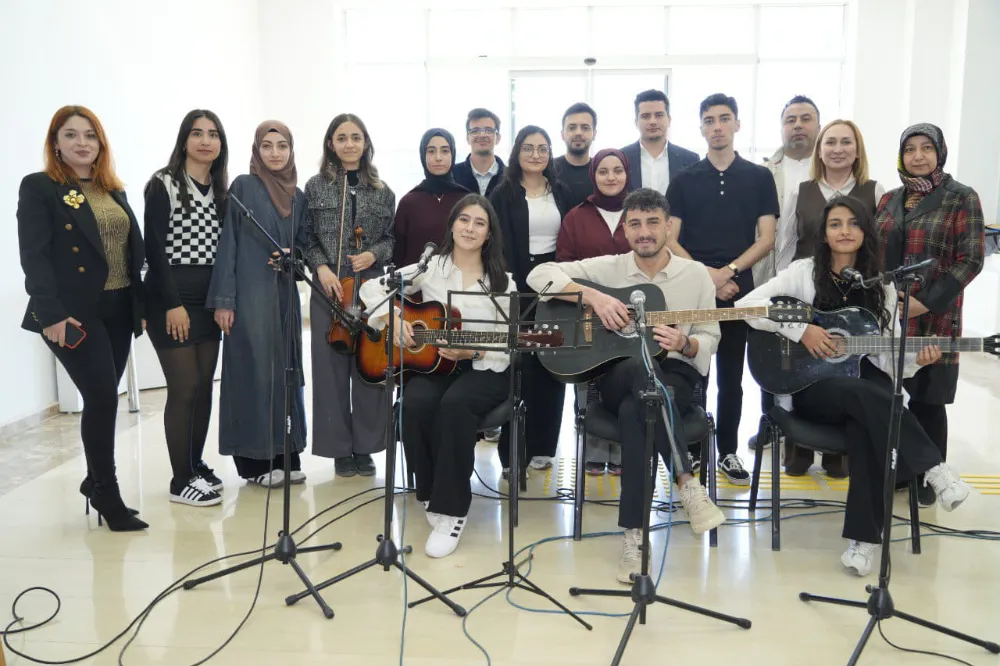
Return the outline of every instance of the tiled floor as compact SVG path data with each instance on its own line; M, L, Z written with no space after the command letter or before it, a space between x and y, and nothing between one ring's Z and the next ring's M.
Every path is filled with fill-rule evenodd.
M115 635L171 582L210 559L259 547L264 534L273 541L281 520L280 494L273 493L265 531L265 490L245 486L219 455L208 457L227 483L223 506L202 510L170 504L166 498L167 461L162 426L163 391L143 393L141 413L129 415L123 399L119 430L118 463L125 497L153 527L145 534L113 534L83 515L83 502L76 490L82 471L76 416L63 416L0 444L0 612L6 612L18 592L31 585L49 586L62 596L62 611L55 622L29 634L10 637L14 647L46 660L80 657ZM732 663L815 666L845 663L868 617L864 611L799 602L800 590L864 599L864 581L841 571L840 514L794 519L783 524L783 551L770 551L770 524L740 522L721 528L717 550L682 524L672 528L660 593L753 620L750 632L665 606L651 607L647 624L636 629L623 664ZM404 599L414 600L421 592L396 571L369 570L323 591L337 617L326 621L310 599L288 608L283 599L301 588L290 567L268 564L255 610L241 632L211 663L243 666L333 664L344 666L399 663ZM905 542L893 545L893 593L899 608L984 638L1000 641L1000 543L928 536L921 556L911 555ZM625 625L623 618L590 617L595 629L590 633L566 616L518 610L499 594L470 614L464 626L498 665L609 664ZM958 401L951 409L953 461L979 490L956 514L925 509L922 519L955 528L1000 530L1000 362L967 358ZM151 615L124 660L124 664L192 664L205 657L234 630L252 603L259 572L257 568L169 596ZM371 558L382 526L382 501L370 503L306 541L305 535L340 512L381 496L382 477L334 479L330 461L306 456L307 484L292 489L292 526L344 500L348 501L297 533L300 546L342 541L342 551L301 556L302 566L317 582ZM506 554L506 509L496 499L476 498L460 549L445 560L430 560L421 551L429 528L414 498L399 498L393 528L395 539L415 546L406 563L435 585L448 587L497 571ZM632 609L628 600L568 596L569 586L618 587L613 573L621 542L614 536L579 541L559 539L537 546L530 579L576 610L622 613ZM486 657L463 635L463 621L435 602L406 613L405 663L413 666L486 664ZM517 547L572 532L572 506L558 499L560 488L569 488L573 462L567 425L560 459L552 472L532 475L527 500L521 505ZM978 665L999 663L983 650L894 620L883 625L887 636L904 646L942 651ZM843 499L845 485L814 476L785 484L785 497ZM935 663L931 658L902 654L875 636L861 661L866 665ZM616 509L592 503L586 510L585 532L615 531ZM477 468L487 484L496 488L499 472L491 446L480 444ZM37 594L26 598L19 609L30 623L48 615L53 601ZM755 425L757 393L747 378L743 441ZM615 497L617 479L590 479L588 495L597 500ZM551 610L546 601L518 590L510 598L521 606ZM490 590L457 592L455 599L471 610ZM666 530L653 537L654 572L659 572ZM117 664L119 646L82 664ZM723 497L745 500L746 490L723 486ZM746 510L727 509L730 519L746 520ZM7 653L9 666L30 663ZM476 480L477 492L492 494Z

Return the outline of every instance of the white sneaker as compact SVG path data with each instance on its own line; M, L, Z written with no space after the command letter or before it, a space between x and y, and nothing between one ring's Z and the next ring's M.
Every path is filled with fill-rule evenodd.
M195 476L177 493L170 492L170 501L176 503L192 506L213 506L222 503L223 499L221 495L211 487L211 485L203 478L199 476Z
M924 483L932 487L936 493L939 504L946 511L952 511L963 503L970 496L971 488L945 463L941 463L925 472Z
M709 498L706 491L697 478L692 478L679 489L680 500L687 513L692 530L698 535L722 525L727 520L723 513Z
M443 558L454 552L466 525L467 517L457 517L445 515L439 515L433 529L425 545L425 552L427 556L434 558Z
M553 467L554 457L548 456L534 456L529 463L529 467L538 470L545 470Z
M631 576L641 574L641 559L642 529L624 529L622 552L617 568L616 577L620 583L630 585L634 582Z
M847 550L841 555L841 561L846 571L860 577L866 576L871 572L874 555L878 548L878 544L862 542L852 540Z
M268 474L263 474L253 478L248 479L248 484L259 485L265 487L278 487L284 484L285 479L283 470L277 469L279 470L274 470Z
M307 476L304 472L296 470L291 470L289 477L289 482L294 485L303 484L306 480Z
M422 501L421 503L425 510L426 518L430 526L434 528L442 514L435 513L429 511L429 501Z

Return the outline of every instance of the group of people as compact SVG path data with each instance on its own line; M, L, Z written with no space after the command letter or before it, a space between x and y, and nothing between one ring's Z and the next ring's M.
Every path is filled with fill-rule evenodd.
M333 458L336 476L374 475L373 454L385 448L386 389L361 380L354 357L332 348L325 336L333 321L327 299L344 299L343 279L354 277L370 323L381 328L393 316L397 345L415 345L413 328L384 300L387 288L377 278L391 265L414 278L406 291L427 301L446 301L450 292L483 291L497 297L452 296L469 329L506 332L510 292L579 292L607 328L622 328L632 316L624 303L574 280L583 279L612 288L651 283L663 291L669 309L704 309L759 304L776 295L794 296L825 310L854 305L870 309L889 332L896 318L896 291L860 291L838 278L846 265L870 278L885 267L933 256L938 261L910 302L910 334L959 335L963 289L983 265L983 218L977 195L943 172L948 150L938 127L918 124L902 133L898 169L903 186L889 192L870 179L861 131L851 121L835 120L820 128L819 111L808 97L793 97L781 112L783 148L763 166L745 160L733 148L740 121L736 100L718 93L702 101L699 120L707 157L669 143L670 102L663 92L649 89L634 98L637 143L592 154L598 116L588 104L573 104L563 116L564 156L554 159L555 146L545 129L530 124L517 131L507 163L495 155L502 121L489 109L472 109L465 121L469 158L456 163L456 139L441 127L427 130L418 146L425 179L398 201L373 164L373 141L360 117L338 114L326 129L319 172L300 189L291 130L279 121L262 122L254 136L249 173L228 181L228 141L220 119L208 110L193 110L182 120L170 160L147 182L144 235L114 172L108 139L98 118L86 107L66 106L53 116L46 141L46 169L22 180L18 210L20 249L29 301L23 327L41 335L84 396L81 432L88 469L80 490L114 531L149 527L121 498L113 459L117 396L132 337L148 331L168 384L164 421L171 466L170 500L207 507L222 502L223 481L203 462L220 340L226 334L219 405L219 446L247 482L269 487L305 482L300 457L307 443L300 301L286 298L293 272L276 269L273 240L303 260L321 290L310 299L313 454ZM455 551L467 523L478 424L507 397L509 359L503 350L480 352L440 345L439 356L457 364L454 373L407 378L400 403L404 450L431 528L424 552L441 558ZM750 483L737 452L747 325L777 331L823 357L835 352L829 333L820 328L752 320L655 328L658 375L671 390L673 441L684 442L682 419L716 363L719 470L735 485ZM823 459L828 475L852 477L843 534L851 542L841 561L856 574L867 575L879 540L886 422L891 396L886 359L874 356L857 379L821 381L793 397L795 410L811 420L844 424L856 437L847 459ZM904 420L901 478L921 474L921 501L953 509L970 490L946 464L947 417L957 382L957 356L929 348L907 366L910 401ZM618 524L625 529L617 578L627 584L640 565L644 428L640 399L646 369L637 358L619 364L593 384L603 404L618 416L622 442L587 441L586 472L623 475ZM527 464L538 470L553 466L566 388L528 354L522 363ZM658 453L682 462L674 474L693 529L701 534L726 520L694 475L700 462L690 451L673 451L662 419L654 432ZM290 342L296 373L292 404L290 477L284 474L284 350ZM804 475L813 461L810 453L786 441L785 470ZM504 426L497 452L508 476L510 432ZM422 273L416 265L427 242L439 246ZM267 236L241 212L247 207ZM761 392L765 413L775 397Z

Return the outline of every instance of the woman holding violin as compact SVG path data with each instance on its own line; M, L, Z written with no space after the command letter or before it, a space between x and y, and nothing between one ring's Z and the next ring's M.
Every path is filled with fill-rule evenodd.
M306 260L322 290L346 309L361 308L358 292L361 281L378 276L393 252L392 228L395 208L395 194L379 177L373 162L373 144L364 123L354 114L340 114L331 122L325 135L320 173L308 180L305 188L310 222L305 253ZM357 374L352 337L332 315L329 304L314 292L310 301L311 341L313 380L313 454L334 459L336 476L374 475L376 469L370 455L383 449L384 422L387 417L382 387L363 383Z

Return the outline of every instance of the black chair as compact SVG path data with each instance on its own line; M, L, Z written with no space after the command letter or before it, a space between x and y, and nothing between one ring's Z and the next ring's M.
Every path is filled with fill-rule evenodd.
M772 551L779 551L781 544L780 485L781 467L781 442L783 438L812 451L828 454L847 455L849 450L849 442L843 428L807 421L776 404L763 419L757 441L765 441L764 437L770 437L771 447L771 474L772 478L771 505ZM920 554L920 535L918 506L915 500L915 479L911 483L910 519L912 549L915 554ZM752 521L754 517L758 496L763 455L759 449L755 456L751 487L749 510Z
M604 408L599 399L582 406L577 413L576 426L577 448L577 463L574 499L574 521L573 536L576 541L582 538L583 509L585 502L585 446L587 433L614 442L622 442L617 417ZM692 410L682 418L688 446L701 444L701 466L698 477L703 485L707 482L709 496L715 503L717 494L716 468L716 429L713 416L705 408L704 381L695 386ZM717 528L710 531L710 546L717 547ZM597 395L592 381L587 395Z

